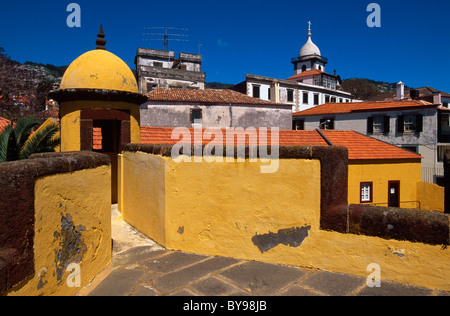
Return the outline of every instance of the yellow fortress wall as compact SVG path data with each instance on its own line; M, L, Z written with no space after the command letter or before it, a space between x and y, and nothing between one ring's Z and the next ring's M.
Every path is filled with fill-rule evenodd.
M332 231L323 229L321 217L323 213L321 181L324 171L324 162L316 159L295 158L291 155L288 159L280 158L278 171L273 174L260 174L259 169L261 162L196 163L192 162L176 163L165 148L146 150L143 145L137 145L123 153L123 199L121 207L125 220L148 236L169 249L211 255L217 255L282 264L315 268L367 277L371 272L366 269L374 262L380 266L383 281L391 281L450 291L450 250L446 247L418 242L391 239Z
M11 296L62 295L75 295L111 262L111 225L110 190L111 172L108 157L104 155L80 152L63 154L46 154L34 155L30 160L17 163L23 165L28 165L29 169L40 169L38 176L30 183L35 194L30 197L34 203L34 223L28 223L34 231L34 236L32 242L34 272L6 293ZM2 165L2 169L9 166Z

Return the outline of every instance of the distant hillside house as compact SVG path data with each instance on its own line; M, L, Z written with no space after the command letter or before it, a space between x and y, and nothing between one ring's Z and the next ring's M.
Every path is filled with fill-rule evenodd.
M215 127L223 128L230 127L268 127L277 127L281 129L292 129L292 114L290 105L267 101L247 96L231 90L213 89L198 90L173 88L171 89L155 89L147 93L148 101L141 105L140 117L142 126L165 127L193 127L200 123L204 128Z
M204 72L201 72L201 64L202 60L201 55L182 53L179 54L179 58L175 58L175 53L172 51L158 50L154 49L138 48L135 59L137 79L140 93L144 94L158 88L174 88L197 89L205 89L206 76Z
M355 102L351 94L340 89L341 79L336 73L332 74L328 74L324 69L329 60L322 56L318 47L312 42L311 35L311 29L309 26L308 35L308 39L305 45L300 50L298 57L292 58L291 62L294 64L294 75L286 79L282 79L246 74L246 80L231 88L232 89L253 97L273 102L291 104L293 112L305 110L328 102L337 103Z

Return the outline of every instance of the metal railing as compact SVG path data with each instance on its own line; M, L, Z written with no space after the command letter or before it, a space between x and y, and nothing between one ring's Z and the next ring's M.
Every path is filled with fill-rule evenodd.
M317 58L318 58L323 61L328 63L328 58L315 54L310 54L312 55L301 56L303 57L297 57L291 58L291 62L301 62L301 61L309 59L314 57Z

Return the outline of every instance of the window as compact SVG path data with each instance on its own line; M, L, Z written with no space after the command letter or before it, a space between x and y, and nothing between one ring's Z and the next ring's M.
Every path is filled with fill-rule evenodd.
M293 130L304 130L304 120L294 120L293 123Z
M319 105L319 94L314 94L314 105Z
M404 117L404 131L406 132L410 131L412 132L416 130L416 117L412 115L407 115L405 116Z
M330 101L330 97L331 96L327 95L325 97L325 103L329 103Z
M322 129L329 130L333 130L334 128L334 118L325 118L320 120L320 124L319 128Z
M369 203L373 202L372 196L373 194L373 183L371 182L364 182L360 183L360 202L363 203Z
M417 148L417 146L402 146L401 148L409 151L414 153L418 153Z
M294 100L294 90L290 89L288 89L287 92L287 101L289 102L293 102Z
M409 115L399 116L397 120L397 128L399 133L419 133L423 131L423 115L419 114L420 115Z
M373 132L376 133L383 133L384 131L384 117L374 117L373 120Z
M191 117L190 119L192 124L197 123L201 123L202 117L202 110L200 109L192 109L191 112Z
M258 85L253 85L253 97L256 98L260 98L260 86Z
M390 117L388 116L377 116L373 117L369 117L367 123L367 133L370 134L376 133L380 134L381 133L389 133L390 131Z
M154 61L153 64L153 66L159 68L163 68L163 63L162 62L158 62Z
M448 108L449 107L449 103L447 102L443 102L443 107Z
M303 104L309 104L309 93L307 92L303 92Z
M336 103L336 97L331 97L331 103Z
M305 72L307 69L306 65L303 65L302 68L302 72Z
M450 149L450 147L448 146L438 146L437 149L438 158L438 162L444 162L445 158L445 151Z

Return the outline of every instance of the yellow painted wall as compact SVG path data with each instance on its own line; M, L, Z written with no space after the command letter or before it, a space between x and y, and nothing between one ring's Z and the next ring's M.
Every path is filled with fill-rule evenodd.
M374 163L360 162L349 162L349 170L348 185L349 197L348 195L349 204L360 204L360 182L373 182L373 200L370 204L377 204L380 206L387 206L388 200L388 181L400 181L400 207L409 208L419 208L419 203L413 201L418 201L417 192L417 182L421 180L421 166L420 162L412 162L406 163L402 162L385 160L381 160Z
M68 102L63 102L60 107L61 125L61 152L74 151L80 151L80 120L81 110L86 109L106 109L129 110L131 115L130 121L131 129L131 143L140 143L140 109L138 105L122 102L87 101L72 101Z
M418 243L339 233L320 230L320 166L318 161L306 160L280 160L278 173L272 174L260 174L259 163L176 163L169 158L141 153L125 152L123 156L123 202L122 209L125 220L162 245L171 249L203 254L224 256L282 264L313 268L368 277L372 270L367 271L368 264L375 263L380 266L382 281L390 281L450 291L450 249ZM274 238L280 231L294 227L307 228L307 237L298 244L274 244L272 248L262 252L254 242L254 237L271 233ZM418 173L418 165L412 168L413 173ZM352 166L354 178L358 166Z
M133 226L160 244L165 244L165 158L141 153L132 153L124 152L122 159L123 172L122 189L123 193L119 193L122 197L119 206L125 220Z
M9 295L31 296L40 295L74 295L91 282L93 278L111 262L111 247L110 166L102 166L97 168L78 171L71 173L55 175L38 179L35 186L35 233L34 242L35 264L35 275L15 288ZM75 270L65 271L70 263L79 264L80 287L77 287L76 278L71 275Z
M418 199L421 203L421 209L426 210L433 210L443 212L445 211L445 188L428 182L419 181L417 184L417 191Z

